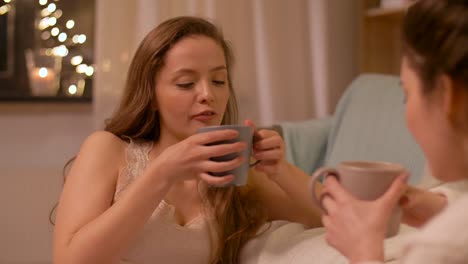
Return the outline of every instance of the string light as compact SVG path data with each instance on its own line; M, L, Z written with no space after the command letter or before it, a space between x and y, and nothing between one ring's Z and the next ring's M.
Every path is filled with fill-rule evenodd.
M50 26L54 26L56 24L57 20L55 17L49 17L48 20L48 25Z
M0 15L3 15L7 13L11 10L11 6L8 4L1 6L0 9Z
M60 32L58 28L57 27L53 27L55 28L52 28L51 32L52 36L56 36L59 35Z
M10 3L12 1L10 0L4 0L5 3Z
M58 39L60 42L64 42L67 38L67 34L63 32L59 34Z
M81 64L83 60L83 57L81 56L74 56L73 58L72 56L70 63L75 66Z
M41 67L39 70L38 75L42 78L43 78L47 77L48 73L48 71L45 67Z
M79 35L78 39L78 43L79 43L83 44L86 40L86 35L82 34L80 35Z
M76 72L81 74L86 72L86 71L88 67L86 64L81 64L76 67Z
M47 29L45 28L49 27L49 17L45 17L41 19L38 26L39 29L42 30Z
M72 85L69 86L68 91L71 95L72 95L76 94L77 90L77 86L72 84Z
M69 55L68 44L61 44L64 43L69 43L67 39L71 38L72 45L85 43L87 40L87 36L83 34L68 35L72 32L67 31L75 28L76 22L72 19L67 19L64 26L63 22L58 20L63 15L63 11L59 9L55 3L60 0L38 0L41 7L40 14L41 18L37 27L44 31L39 34L44 41L50 39L53 35L55 43L55 47L45 49L46 55L51 56L67 57ZM70 83L64 89L67 94L71 96L82 96L86 83L85 78L93 76L95 72L95 68L84 63L85 60L83 56L79 54L75 54L67 61L75 67L75 71L79 74L78 80ZM46 68L44 68L43 75L49 74ZM12 0L2 0L6 2ZM48 26L52 29L47 30Z
M62 15L63 14L62 10L58 9L54 12L53 16L57 18L58 20Z
M94 68L92 66L88 66L86 70L85 69L85 74L88 76L92 76L94 72Z
M52 4L49 4L47 8L50 13L54 12L56 9L56 5L54 3L50 3Z
M41 11L41 16L44 17L51 15L50 14L49 10L47 8L43 8Z
M45 31L41 34L41 38L44 40L45 40L49 39L51 35L50 32L46 31Z
M75 23L73 20L69 20L66 22L66 26L68 29L72 29L74 27Z
M63 45L59 45L61 46L55 47L53 48L52 53L56 56L64 57L68 55L68 49Z

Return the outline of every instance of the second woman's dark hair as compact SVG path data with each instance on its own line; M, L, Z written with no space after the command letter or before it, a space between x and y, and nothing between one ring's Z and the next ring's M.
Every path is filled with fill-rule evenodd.
M466 88L468 87L468 0L419 0L409 8L404 20L402 29L403 47L404 54L408 59L411 65L416 71L422 81L425 92L429 92L434 86L436 78L442 74L446 74L453 80Z

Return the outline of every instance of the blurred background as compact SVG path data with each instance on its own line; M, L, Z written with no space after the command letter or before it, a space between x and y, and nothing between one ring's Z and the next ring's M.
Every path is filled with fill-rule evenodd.
M203 16L220 26L233 47L236 60L233 79L242 119L249 118L263 126L285 121L296 121L324 117L333 113L337 102L349 83L362 72L399 74L399 25L408 3L404 0L173 0L0 0L0 243L0 263L52 263L52 228L48 218L61 190L63 165L76 154L82 141L93 131L103 127L103 121L111 115L119 100L130 61L139 43L150 30L166 19L181 15Z

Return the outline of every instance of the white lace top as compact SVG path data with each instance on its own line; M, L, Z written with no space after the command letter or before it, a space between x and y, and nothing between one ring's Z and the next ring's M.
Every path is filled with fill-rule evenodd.
M143 230L126 254L125 253L120 263L142 264L147 263L209 263L212 252L212 231L210 227L210 218L202 214L183 226L179 225L175 218L175 208L163 200L156 209L148 220ZM131 141L126 149L127 165L121 170L118 181L114 198L114 203L118 202L119 198L126 189L143 171L149 160L148 156L149 152L152 148L152 142L135 142Z

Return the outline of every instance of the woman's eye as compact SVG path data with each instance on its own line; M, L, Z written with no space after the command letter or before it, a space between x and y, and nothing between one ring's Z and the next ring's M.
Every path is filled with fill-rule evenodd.
M212 81L215 85L219 86L223 86L225 83L225 81L221 80L214 80Z
M190 88L192 87L194 83L193 82L190 82L186 83L179 83L175 85L179 87L181 88L185 88L184 89Z

